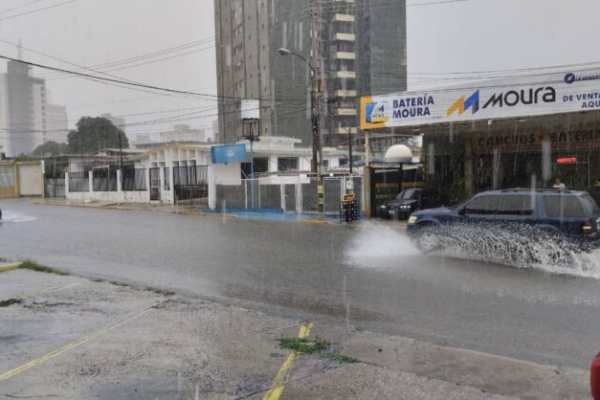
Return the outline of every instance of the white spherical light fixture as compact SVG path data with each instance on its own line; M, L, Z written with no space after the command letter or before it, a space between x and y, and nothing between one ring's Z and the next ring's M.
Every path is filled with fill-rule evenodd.
M411 150L405 145L393 145L386 151L385 158L386 163L401 164L409 164L413 162L413 154Z

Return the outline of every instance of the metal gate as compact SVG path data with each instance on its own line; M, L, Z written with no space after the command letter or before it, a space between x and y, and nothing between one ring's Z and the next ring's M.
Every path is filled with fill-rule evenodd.
M173 167L173 185L175 196L175 204L208 204L208 166L191 166L189 167Z
M160 172L160 168L149 168L150 191L150 201L161 201L161 185Z
M401 190L401 176L398 169L371 169L371 197L372 215L377 216L381 205L386 202L395 198Z
M44 177L45 191L45 197L50 198L66 197L65 174L58 174L46 173Z

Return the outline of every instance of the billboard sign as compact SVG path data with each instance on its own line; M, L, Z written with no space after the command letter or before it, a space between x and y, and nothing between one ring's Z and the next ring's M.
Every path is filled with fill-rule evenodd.
M243 144L239 145L212 146L211 150L212 162L214 164L225 164L241 162L245 162L247 157L246 148L247 147Z
M574 72L527 76L510 79L502 79L466 84L460 87L432 90L428 92L405 92L380 96L361 97L361 129L367 130L391 127L398 127L442 123L537 116L564 113L600 110L600 69Z
M241 104L242 120L260 120L260 100L242 100Z

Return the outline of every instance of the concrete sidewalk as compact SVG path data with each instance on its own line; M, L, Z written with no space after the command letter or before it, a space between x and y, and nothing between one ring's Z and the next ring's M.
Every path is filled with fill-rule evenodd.
M305 399L500 399L515 398L538 399L589 399L587 371L564 370L476 352L433 345L405 338L362 332L334 321L308 323L203 301L174 297L157 289L138 288L68 276L60 276L23 270L11 270L0 274L0 398L43 398L51 396L68 399L126 398L131 399L259 399L266 398ZM297 337L301 325L310 338L320 337L332 343L323 354L290 356L290 351L280 348L278 339ZM360 362L355 364L333 358L333 353L357 358Z

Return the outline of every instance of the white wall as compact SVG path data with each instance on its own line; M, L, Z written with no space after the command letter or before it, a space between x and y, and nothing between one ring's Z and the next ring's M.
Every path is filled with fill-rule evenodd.
M18 165L19 173L20 195L23 196L44 196L43 171L42 163L35 165Z
M209 201L209 208L213 210L217 207L216 189L216 185L230 185L234 186L241 185L241 163L234 163L230 164L213 164L208 167Z
M126 203L128 202L135 203L150 203L150 198L149 191L137 191L133 192L68 192L66 196L68 200L80 201L103 202Z

